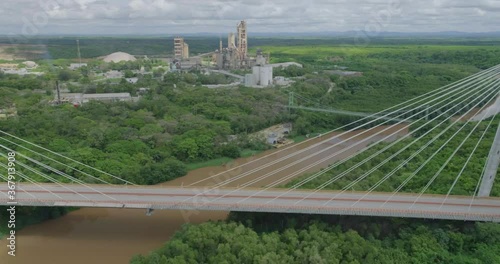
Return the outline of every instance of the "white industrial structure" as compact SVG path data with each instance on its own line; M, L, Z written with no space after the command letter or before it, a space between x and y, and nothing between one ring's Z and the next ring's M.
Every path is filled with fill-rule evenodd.
M265 87L269 86L273 84L273 67L266 64L267 60L262 54L262 50L258 50L257 55L256 62L256 66L252 66L252 74L245 75L245 85L249 87Z
M303 65L295 62L286 62L282 63L268 64L274 68L280 68L278 67L286 68L290 66L296 66L300 68L303 68Z
M69 67L70 70L75 70L83 67L87 67L89 65L86 63L71 63Z
M254 79L253 74L246 74L245 77L245 86L250 87L252 87L256 85Z
M41 76L45 74L44 72L37 72L29 71L25 68L20 68L22 69L10 69L6 70L0 69L0 72L2 72L5 74L9 74L22 76L29 75Z
M26 61L21 64L24 64L27 69L34 69L38 67L38 64L32 61Z
M125 62L132 61L136 61L137 59L133 56L127 53L123 52L117 52L109 55L104 58L104 61L109 63L112 62L117 63L125 61Z
M253 81L252 86L261 86L265 87L269 86L273 84L273 68L269 66L254 66L252 69L253 75L252 73Z
M130 93L112 93L94 94L72 93L60 93L60 99L62 103L70 103L78 105L80 104L87 103L91 101L116 102L121 101L134 101L135 97L132 97ZM58 96L56 93L54 102L58 102Z

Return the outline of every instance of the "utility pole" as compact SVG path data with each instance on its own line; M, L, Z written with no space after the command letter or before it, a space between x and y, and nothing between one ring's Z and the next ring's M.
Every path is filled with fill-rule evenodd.
M497 130L496 134L488 159L484 173L482 176L482 180L480 188L477 197L489 197L494 183L500 161L500 124Z
M58 98L57 103L59 105L61 104L61 100L60 91L59 82L57 79L56 84L57 98Z
M77 49L79 61L79 66L81 67L82 62L81 59L81 55L80 48L79 39L76 40L77 44Z
M289 114L291 114L292 107L294 106L294 92L290 92L289 95L289 101L288 105L289 103L288 107L289 105L288 110Z

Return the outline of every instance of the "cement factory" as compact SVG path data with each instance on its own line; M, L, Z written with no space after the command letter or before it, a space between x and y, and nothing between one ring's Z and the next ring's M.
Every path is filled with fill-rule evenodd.
M282 64L269 65L269 56L266 56L260 49L252 58L248 53L248 34L246 21L241 21L237 24L236 33L232 32L228 34L227 45L225 48L221 38L218 49L212 52L192 57L189 54L189 46L182 37L174 37L174 56L173 65L175 69L182 70L187 70L199 67L203 68L202 63L204 58L210 58L209 68L213 68L214 72L226 74L240 79L242 84L249 87L266 87L272 85L274 81L273 76L273 67L285 67L290 65ZM252 73L247 74L244 76L236 76L228 71L239 69L251 69ZM303 65L296 65L301 67Z
M245 21L241 21L237 26L237 40L234 33L229 33L228 38L228 44L226 48L223 47L223 42L221 39L219 49L215 51L214 58L218 69L223 69L227 70L232 69L238 69L243 68L251 64L251 60L248 56L248 45L247 24Z

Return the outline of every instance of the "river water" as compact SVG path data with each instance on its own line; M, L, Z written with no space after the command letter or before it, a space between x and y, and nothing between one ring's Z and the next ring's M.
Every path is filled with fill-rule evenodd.
M59 218L25 228L17 233L17 257L8 256L5 240L1 241L0 264L82 264L95 263L118 264L128 263L131 257L136 254L145 254L160 247L185 223L200 223L212 220L223 220L228 216L228 212L207 212L157 211L151 216L146 216L145 211L137 210L84 208ZM226 185L235 187L263 175L270 176L248 186L251 187L273 186L276 181L295 174L300 175L299 171L310 172L317 171L340 159L360 150L376 140L382 139L391 132L402 130L396 135L385 140L390 141L408 133L406 126L399 126L384 132L385 127L377 129L381 134L337 156L329 158L334 153L347 146L351 146L370 135L359 130L356 134L351 133L338 138L331 139L321 144L316 144L335 135L334 133L282 150L272 150L253 157L237 160L225 166L204 168L189 172L188 175L164 184L174 186L214 186L228 179L236 179ZM284 159L256 172L255 168L279 159ZM291 157L287 155L298 150L304 150L302 154ZM227 174L216 175L231 168L235 169ZM324 157L325 161L313 164ZM352 135L357 137L348 140Z

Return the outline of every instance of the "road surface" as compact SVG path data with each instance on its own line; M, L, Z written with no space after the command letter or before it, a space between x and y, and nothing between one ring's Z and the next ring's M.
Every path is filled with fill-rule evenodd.
M417 200L418 195L412 194L397 194L392 197L390 193L360 193L350 192L342 193L331 191L316 192L304 190L291 191L276 189L269 190L257 189L242 189L232 188L220 189L209 192L202 188L162 187L136 187L93 185L89 188L79 185L68 185L60 186L52 184L35 185L31 184L18 184L17 189L16 200L18 206L48 206L122 208L166 210L172 209L191 210L240 211L290 213L378 216L462 220L500 222L500 198L475 198L459 196L450 196L445 201L445 196L426 195ZM7 205L7 184L0 186L0 205Z
M498 96L494 103L488 107L471 119L471 121L481 121L489 118L499 113L500 113L500 96Z

